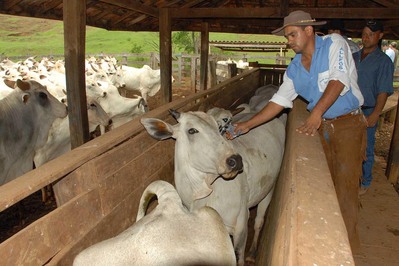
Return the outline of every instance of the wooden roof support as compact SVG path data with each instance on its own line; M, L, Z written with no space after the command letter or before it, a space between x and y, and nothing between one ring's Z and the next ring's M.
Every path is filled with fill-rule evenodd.
M77 147L89 141L89 131L87 109L86 91L85 84L85 46L86 12L86 0L63 0L63 7L64 33L64 44L65 68L67 95L71 145L72 149Z
M266 8L192 8L170 8L170 11L174 18L252 18L282 18L285 16L280 14L280 8L276 7L268 7ZM315 8L303 7L301 10L308 12L315 18L321 18L325 19L332 18L344 18L349 19L354 18L353 14L357 14L356 19L367 19L371 18L378 19L394 19L398 17L399 12L399 8L324 8ZM299 9L296 7L294 8L287 8L288 13Z
M202 24L201 37L201 44L200 65L200 91L203 91L207 89L207 83L208 65L209 45L209 26L207 22L203 22Z
M156 9L140 3L136 3L139 1L134 1L116 0L101 0L101 2L103 2L121 7L122 8L124 8L135 11L154 17L158 17L158 14L157 9Z
M172 24L170 13L168 8L162 8L159 13L160 17L159 16L160 52L160 58L161 80L161 91L162 95L161 99L162 105L172 101L172 86L171 82L172 72L172 52L171 29L171 22Z

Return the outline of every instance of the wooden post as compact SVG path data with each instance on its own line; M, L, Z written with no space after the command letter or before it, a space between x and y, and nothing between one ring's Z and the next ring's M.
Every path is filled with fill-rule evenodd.
M63 0L64 39L65 69L67 94L69 121L71 144L72 149L77 147L90 140L87 110L87 106L85 82L85 39L86 17L86 0Z
M196 72L197 62L197 58L198 57L194 56L189 57L191 58L191 90L195 92L196 92L196 78L197 70Z
M201 56L200 63L200 91L206 90L207 88L207 83L208 65L209 45L209 27L208 22L203 22L202 24L201 37L201 53L200 58Z
M210 60L209 63L209 81L210 79L209 86L211 87L215 86L217 84L216 67L216 61L212 60Z
M227 69L227 78L235 77L237 74L237 67L235 63L231 63L233 64L228 64Z
M386 171L386 175L391 183L396 184L399 180L399 115L397 115L395 120L393 133L391 142L390 147L387 165ZM396 113L399 114L399 98L398 100L398 104L396 108Z
M168 8L161 8L159 12L159 19L160 41L160 58L161 80L161 90L162 92L161 103L165 104L172 101L172 84L171 80L172 74L172 53L171 30L171 18Z
M182 85L182 70L183 66L182 61L182 56L179 56L178 59L178 81L180 85L181 88Z

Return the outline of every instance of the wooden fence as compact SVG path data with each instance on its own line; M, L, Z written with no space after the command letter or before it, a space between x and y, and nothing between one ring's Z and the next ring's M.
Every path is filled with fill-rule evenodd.
M194 91L198 88L200 59L200 54L186 54L180 53L173 55L172 68L172 74L175 79L175 84L172 86L181 87L189 87ZM156 51L149 53L133 53L111 54L87 54L87 57L93 56L97 58L101 58L105 56L112 56L116 58L120 64L136 67L141 67L144 65L148 65L154 69L159 69L159 55ZM264 56L260 55L256 55L256 56L244 54L236 55L225 55L213 54L209 55L209 62L214 62L231 59L236 61L241 60L245 62L256 62L272 64L280 64L285 65L290 62L291 58L279 56L278 52L275 56L268 55ZM33 55L26 55L24 56L16 56L10 57L0 56L0 60L7 58L15 62L26 59ZM56 60L64 58L64 55L44 55L42 56L35 56L36 60L39 60L43 57L52 58ZM222 79L217 82L212 81L213 85L225 79ZM209 77L213 77L213 73L209 73ZM212 67L208 67L212 71Z

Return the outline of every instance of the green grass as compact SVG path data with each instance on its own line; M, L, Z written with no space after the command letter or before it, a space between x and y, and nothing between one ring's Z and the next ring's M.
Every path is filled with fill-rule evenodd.
M59 21L3 15L0 15L0 55L5 56L21 56L44 55L62 55L64 51L63 23ZM86 27L86 54L98 54L102 53L107 54L130 53L134 46L141 47L144 53L159 51L159 32L128 32L108 31L104 29L90 27ZM284 41L285 39L281 37L270 35L238 34L210 33L210 40L227 41L267 41L271 42L278 41ZM173 52L178 54L177 48L172 46Z

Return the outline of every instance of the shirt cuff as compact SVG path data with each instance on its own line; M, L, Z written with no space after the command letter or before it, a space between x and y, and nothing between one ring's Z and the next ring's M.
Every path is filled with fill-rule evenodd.
M276 95L275 93L270 101L275 103L279 105L284 107L285 108L292 108L293 106L293 102L277 94Z

